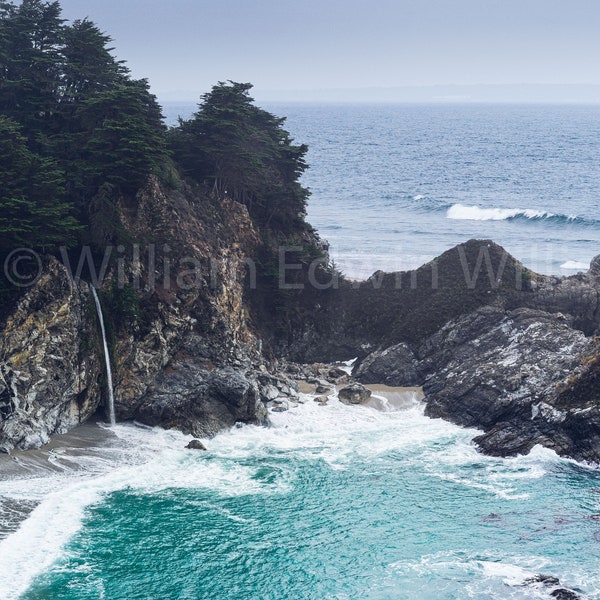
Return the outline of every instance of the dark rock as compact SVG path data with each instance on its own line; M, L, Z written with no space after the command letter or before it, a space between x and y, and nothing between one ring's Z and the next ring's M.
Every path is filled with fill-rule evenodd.
M430 373L424 387L427 405L426 412L429 416L445 418L461 425L483 429L486 433L474 439L480 448L490 454L505 456L527 453L535 444L542 444L564 455L579 457L596 455L595 461L600 459L600 446L595 446L596 428L593 420L586 435L574 424L582 421L581 415L557 403L557 389L566 384L580 368L582 356L590 351L592 343L582 332L572 328L564 317L530 309L518 309L508 313L491 307L480 309L446 326L422 345L420 352L423 357L420 368ZM595 450L590 449L590 436Z
M344 370L338 367L331 367L333 368L329 369L327 373L328 377L334 380L339 380L339 379L347 377L348 373Z
M257 382L248 378L246 374L229 367L209 371L192 361L183 361L174 364L159 377L156 388L146 394L136 411L136 420L149 425L159 425L166 428L175 428L198 437L211 437L224 428L233 426L237 422L259 424L266 424L267 412L260 398Z
M315 391L315 393L320 394L328 394L332 392L332 387L327 385L327 386L320 383L316 386Z
M370 354L361 361L354 370L354 376L361 382L371 384L377 383L392 386L417 386L422 384L423 379L418 372L418 362L414 354L406 344L402 343L382 350L378 350Z
M314 402L316 402L320 404L321 405L326 405L328 402L328 397L326 396L319 396L315 398L314 397Z
M193 439L187 444L186 449L192 449L197 450L206 451L207 449L201 441L197 439Z
M524 581L524 585L530 585L538 583L544 584L542 585L546 586L554 586L559 585L560 582L558 578L541 574L539 574L534 577L529 578Z
M564 588L560 588L552 591L550 595L558 600L580 600L582 597L578 594L571 590L569 590Z
M600 277L600 255L598 255L591 259L589 270L589 274L595 277Z
M567 277L549 277L532 273L491 240L469 240L413 272L376 273L364 283L341 280L337 289L299 294L288 323L276 332L271 318L252 311L241 264L259 248L261 238L244 206L225 198L198 197L198 191L182 183L178 190L168 190L153 176L132 204L119 200L120 222L133 239L150 239L158 217L164 225L164 238L196 260L215 263L193 286L186 286L188 271L170 273L173 285L149 286L155 272L125 273L141 280L140 304L145 324L121 323L113 353L117 417L181 430L203 438L239 422L267 424L266 402L297 394L297 389L286 373L329 389L323 379L344 382L343 369L316 362L307 366L277 361L279 356L314 361L361 358L355 372L362 382L425 386L427 414L484 430L475 440L484 452L506 456L527 452L537 443L576 459L600 463L600 343L593 336L600 332L600 256L593 259L589 272ZM103 368L99 353L96 318L85 284L74 285L65 269L49 258L51 276L44 275L5 315L0 340L0 448L29 447L43 444L53 432L64 431L90 416L99 405ZM359 404L369 398L371 392L355 383L340 390L340 400Z
M361 404L367 401L371 396L371 391L369 390L359 383L354 383L339 390L338 395L340 401L349 404Z
M561 584L558 578L546 575L540 574L528 579L523 582L523 586L535 586L539 584L546 588L555 588L550 592L550 596L559 600L578 600L582 597L574 591L566 588L558 587Z

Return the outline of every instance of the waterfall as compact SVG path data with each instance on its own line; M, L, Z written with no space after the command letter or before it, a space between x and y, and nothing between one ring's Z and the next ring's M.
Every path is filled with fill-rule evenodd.
M92 295L93 295L101 330L103 343L104 353L106 368L109 403L108 407L109 411L110 424L115 425L116 421L115 414L112 372L104 322L103 316L99 299L95 289L92 285L91 287Z

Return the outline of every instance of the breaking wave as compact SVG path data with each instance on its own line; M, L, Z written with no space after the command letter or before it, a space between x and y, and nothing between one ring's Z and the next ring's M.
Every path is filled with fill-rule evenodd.
M517 220L527 220L551 222L559 224L566 223L592 226L596 225L600 225L600 222L594 219L588 219L574 215L559 214L540 210L516 208L483 208L476 205L466 205L458 203L451 206L447 209L447 218L455 220L492 221Z

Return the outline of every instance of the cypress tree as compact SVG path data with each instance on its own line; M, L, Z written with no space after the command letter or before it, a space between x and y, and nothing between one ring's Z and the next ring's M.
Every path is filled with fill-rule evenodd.
M304 219L308 192L298 181L307 166L304 158L308 148L304 145L294 145L289 134L283 127L285 120L255 106L249 94L251 83L219 82L203 97L198 110L189 121L180 121L179 126L170 132L170 144L176 160L186 175L208 184L217 195L226 195L246 205L253 217L263 226L289 231L305 227Z

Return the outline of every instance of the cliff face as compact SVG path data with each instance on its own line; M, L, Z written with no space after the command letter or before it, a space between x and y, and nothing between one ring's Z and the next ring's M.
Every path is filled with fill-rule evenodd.
M244 207L227 200L218 203L183 185L180 190L168 190L153 179L134 201L120 206L121 224L134 244L109 249L118 259L110 263L105 279L99 282L100 296L109 331L117 419L136 419L148 424L175 427L196 435L210 435L237 422L265 423L266 417L258 375L262 363L257 340L248 325L248 310L245 301L247 275L244 260L253 254L259 239ZM36 447L47 441L51 433L63 432L90 417L98 408L105 409L105 374L96 314L87 283L73 281L67 268L55 259L47 259L41 278L24 296L5 321L0 348L0 445L3 449ZM124 290L129 290L130 311L126 320L115 318L115 305L122 307Z
M48 441L51 434L64 432L89 418L97 409L101 398L99 387L101 367L94 306L88 287L84 282L75 286L63 265L53 259L45 262L42 276L21 300L5 322L0 343L0 450L7 450L16 446L22 448L36 447Z
M278 357L306 361L359 358L354 375L361 382L424 386L427 414L484 430L475 441L483 451L506 456L528 451L537 443L577 459L600 462L600 407L597 396L600 314L600 269L595 261L588 273L566 278L546 277L530 272L493 242L473 240L449 251L416 271L404 273L375 273L369 280L357 283L338 278L329 286L314 286L270 296L269 290L252 291L261 256L261 236L243 206L227 199L218 201L184 185L170 190L153 178L132 202L120 201L119 210L122 229L131 243L118 246L108 262L107 276L98 283L108 327L114 375L117 419L176 428L197 436L209 436L235 423L267 423L267 402L295 395L293 383L276 373ZM0 348L0 445L2 449L34 447L105 408L105 379L97 321L87 282L75 282L60 261L47 258L42 274L5 320Z

